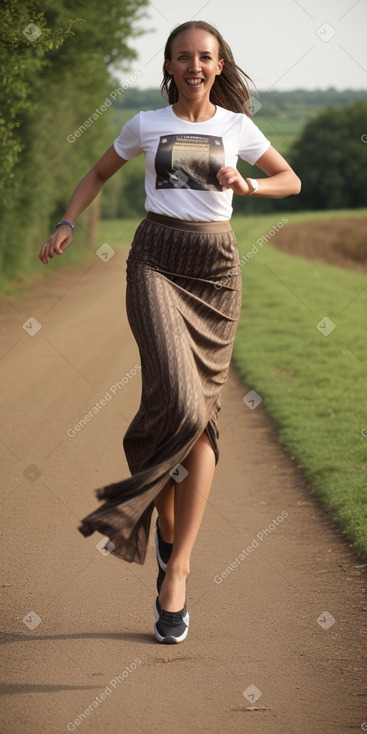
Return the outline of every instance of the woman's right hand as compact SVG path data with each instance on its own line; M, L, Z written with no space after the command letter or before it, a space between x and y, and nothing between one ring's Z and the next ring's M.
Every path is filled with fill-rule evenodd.
M73 242L73 231L69 225L60 225L55 232L45 241L40 250L39 254L39 258L43 264L47 264L49 259L53 258L55 253L59 255L62 255L67 247Z

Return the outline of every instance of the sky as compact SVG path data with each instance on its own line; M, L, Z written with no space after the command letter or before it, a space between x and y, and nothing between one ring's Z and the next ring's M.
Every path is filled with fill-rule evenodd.
M258 91L304 89L367 89L367 52L366 39L367 17L367 0L186 0L179 2L172 0L156 0L147 7L148 17L138 20L135 26L149 32L129 40L129 45L138 51L138 58L131 64L131 71L138 69L142 73L135 85L140 89L159 88L162 77L163 51L168 35L175 26L188 20L204 20L216 26L232 49L236 63L253 79ZM122 80L127 76L126 72L119 72L117 76Z

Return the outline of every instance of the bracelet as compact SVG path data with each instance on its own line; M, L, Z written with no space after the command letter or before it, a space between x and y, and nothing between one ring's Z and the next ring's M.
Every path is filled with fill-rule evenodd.
M74 225L70 222L67 220L62 220L56 224L56 228L62 225L67 225L71 227L73 231L75 225Z

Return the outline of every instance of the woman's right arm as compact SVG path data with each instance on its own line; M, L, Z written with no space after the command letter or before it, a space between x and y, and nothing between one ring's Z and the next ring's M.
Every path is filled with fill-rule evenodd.
M60 219L70 221L73 225L77 218L89 205L94 200L106 181L120 169L127 161L119 156L116 152L113 145L111 145L88 173L81 180L76 187L72 195L68 206L64 214ZM71 243L73 239L73 229L68 225L61 225L56 230L44 243L41 248L39 254L39 259L46 265L48 260L53 258L55 253L61 255Z

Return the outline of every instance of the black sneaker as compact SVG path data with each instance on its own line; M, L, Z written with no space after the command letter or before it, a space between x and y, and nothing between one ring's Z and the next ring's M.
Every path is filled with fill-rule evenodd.
M154 608L154 612L156 621L154 625L154 633L157 640L162 643L169 644L181 643L187 636L189 623L189 614L187 610L186 601L183 609L177 612L169 612L161 608L158 597L157 595Z
M158 564L158 573L157 582L156 582L158 594L160 593L161 587L164 579L168 561L169 561L172 551L173 544L165 542L162 538L160 532L157 517L156 524L155 543L157 560Z

